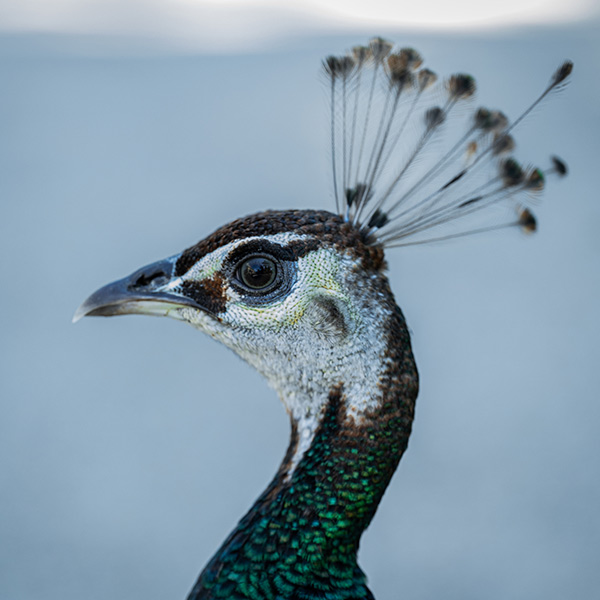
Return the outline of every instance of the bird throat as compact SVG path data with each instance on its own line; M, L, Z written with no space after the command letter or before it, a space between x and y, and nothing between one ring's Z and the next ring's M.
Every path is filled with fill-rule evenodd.
M299 425L292 419L292 433L287 453L275 477L201 573L187 600L228 599L280 600L293 599L363 600L373 598L357 562L357 553L361 536L373 517L407 444L411 429L418 386L418 377L410 345L409 335L400 309L394 305L387 328L388 341L382 374L377 385L382 394L381 402L357 419L350 415L343 382L332 388L310 445L291 470L299 441Z

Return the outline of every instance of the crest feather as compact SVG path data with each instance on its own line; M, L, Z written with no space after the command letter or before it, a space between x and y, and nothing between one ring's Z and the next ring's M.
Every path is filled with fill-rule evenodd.
M541 192L548 174L565 175L567 170L564 162L554 156L546 169L523 166L511 155L516 145L512 133L530 112L552 92L566 86L574 65L567 60L558 68L541 94L512 122L499 110L473 106L476 89L475 78L460 72L440 81L433 71L421 67L424 59L412 48L393 49L393 44L381 38L375 38L366 46L357 46L349 53L340 57L330 56L323 63L330 89L332 169L337 212L377 243L389 247L432 241L514 226L533 232L535 219L529 208L524 207L526 196ZM507 203L514 208L515 217L498 225L480 221L491 214L490 207ZM448 233L445 228L455 224L459 227Z

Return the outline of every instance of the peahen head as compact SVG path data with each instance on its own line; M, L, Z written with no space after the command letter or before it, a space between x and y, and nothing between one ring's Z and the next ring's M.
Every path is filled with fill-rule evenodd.
M293 467L312 440L333 390L343 389L348 418L359 422L381 403L383 381L387 368L385 357L390 351L389 328L398 312L386 278L383 248L370 236L339 216L326 211L267 211L234 221L179 254L147 266L127 277L100 289L82 304L75 317L139 314L168 316L188 323L228 346L265 376L281 397L302 442L295 450Z
M537 99L512 122L499 110L471 106L476 91L473 77L456 73L440 85L414 49L394 51L387 41L378 38L344 56L326 58L324 68L331 95L331 153L336 211L298 210L261 212L232 222L181 253L148 266L95 292L78 310L75 317L138 314L168 316L185 321L229 347L259 371L278 392L292 420L290 447L273 481L202 572L189 600L225 598L240 600L372 600L356 558L360 537L372 518L409 440L419 384L405 320L393 297L385 273L384 248L424 243L510 227L533 233L537 226L527 200L543 191L548 174L565 175L566 165L554 156L548 168L523 167L513 156L515 128L546 96L563 86L573 67L568 61L561 65Z

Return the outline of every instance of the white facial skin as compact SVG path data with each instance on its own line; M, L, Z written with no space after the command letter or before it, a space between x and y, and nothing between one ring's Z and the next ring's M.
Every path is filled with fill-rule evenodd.
M268 302L258 304L225 279L226 310L216 317L190 307L179 307L169 315L184 320L228 346L265 376L271 386L275 389L298 428L299 442L289 475L311 443L321 418L331 390L342 383L349 415L356 420L362 419L365 412L376 407L382 398L378 383L386 365L385 359L387 310L382 307L368 278L381 275L367 275L350 254L342 255L330 248L322 248L311 252L291 263L293 284L286 293ZM169 286L178 285L185 281L199 282L210 279L220 272L226 258L235 248L256 238L248 238L226 245L203 257L184 275ZM287 233L259 238L282 245L302 237Z

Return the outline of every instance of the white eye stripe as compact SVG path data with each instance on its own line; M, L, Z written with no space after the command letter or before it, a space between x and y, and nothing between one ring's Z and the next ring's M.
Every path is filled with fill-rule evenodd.
M239 247L254 241L263 241L281 245L285 248L286 244L293 242L302 241L312 237L307 235L301 235L290 232L285 232L271 235L259 236L252 236L231 242L202 257L181 277L181 280L200 280L213 277L215 273L219 271L227 260L233 255Z

